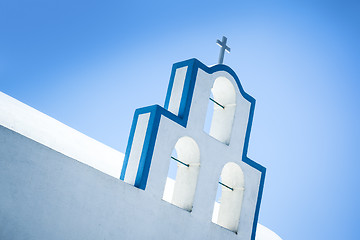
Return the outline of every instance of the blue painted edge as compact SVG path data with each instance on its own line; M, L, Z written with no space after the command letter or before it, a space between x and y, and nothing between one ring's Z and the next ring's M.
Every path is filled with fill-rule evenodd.
M149 154L149 150L151 152L153 151L153 147L151 145L151 141L152 135L156 134L158 125L155 121L156 114L153 113L157 111L156 110L157 106L155 105L141 110L145 111L145 113L149 112L151 114L150 115L147 128L142 151L140 158L139 164L134 186L135 186L141 189L145 189L146 183L146 181L144 186L143 179L145 176L147 180L147 178L149 170L147 170L147 166L148 164L150 168L150 163L146 163L150 161L148 161L147 160L151 154ZM155 131L153 130L156 129ZM150 160L151 163L151 158Z
M173 86L177 69L187 67L187 72L185 78L183 90L178 113L178 117L184 120L184 124L186 125L188 117L190 110L191 102L196 79L197 70L196 63L200 61L194 59L190 59L185 61L173 64L168 88L165 100L164 106L165 110L169 108L170 99Z
M195 59L191 59L186 61L180 62L173 65L165 102L165 109L158 105L149 106L149 107L140 108L135 111L130 132L120 177L121 180L124 180L132 145L137 123L139 115L142 114L150 113L150 117L147 131L145 137L142 153L140 158L139 167L134 185L144 190L146 186L147 178L148 174L147 170L150 168L153 149L149 148L149 145L154 146L159 122L151 121L152 118L160 121L160 116L156 116L159 114L166 116L170 119L182 126L186 127L191 104L192 97L196 78L197 70L195 63L200 61ZM185 75L184 88L180 104L179 115L177 116L167 110L169 103L175 75L177 69L186 66L188 67L186 77ZM149 128L156 130L156 133L150 132ZM152 127L150 123L158 125L156 127ZM150 149L151 154L150 156L146 150ZM143 162L147 160L147 163ZM146 175L146 180L144 179Z
M141 189L145 190L151 163L152 157L161 116L167 117L182 126L186 127L191 105L192 98L198 70L199 68L209 74L220 71L224 71L230 74L235 80L242 96L250 102L250 113L245 138L242 161L258 170L261 174L257 201L256 206L251 239L255 240L256 231L260 208L266 172L266 168L257 163L246 156L247 154L250 135L254 113L255 103L255 99L246 93L243 88L238 77L232 69L226 65L220 64L210 67L208 67L196 59L190 59L185 61L173 64L169 84L165 100L164 108L158 105L137 109L134 114L132 125L129 136L127 148L125 154L124 161L121 173L120 179L124 180L126 170L128 163L131 148L138 118L140 114L150 113L150 116L138 169L135 181L135 186ZM185 78L183 91L180 104L178 116L168 111L171 94L177 68L188 67Z
M259 215L261 202L263 191L265 179L266 172L266 168L257 163L246 157L242 160L251 166L257 169L261 172L258 195L255 211L252 231L251 240L255 240L257 226Z
M124 181L126 169L127 169L128 162L128 158L130 154L131 149L134 135L138 119L139 113L139 109L137 109L134 114L134 115L131 128L130 131L128 141L124 159L120 176L120 179Z
M129 138L127 150L125 156L122 170L120 179L124 180L126 170L129 158L130 151L132 146L133 138L135 131L134 126L136 127L138 117L143 114L151 113L150 114L148 125L146 132L138 169L135 180L135 186L143 190L145 190L150 169L152 158L153 152L155 145L159 125L161 116L164 116L168 118L182 126L184 123L183 119L182 119L158 105L154 105L142 108L136 110L133 123L131 130Z

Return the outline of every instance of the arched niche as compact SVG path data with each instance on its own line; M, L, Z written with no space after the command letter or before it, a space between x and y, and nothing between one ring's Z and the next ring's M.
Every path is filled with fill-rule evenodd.
M222 142L229 145L231 136L232 129L236 107L236 94L234 86L231 81L224 77L218 77L214 82L209 99L209 103L208 108L204 129L209 135Z
M244 175L239 165L233 162L229 162L224 166L220 176L219 185L221 191L220 196L219 202L215 202L212 221L217 224L234 232L238 232L238 228L241 211L244 189Z
M167 201L175 205L188 211L192 211L193 202L195 194L196 187L200 164L200 152L197 143L191 138L186 136L179 139L175 145L173 153L169 160L171 161L170 163L168 176L165 187L163 196L163 200ZM176 175L175 179L172 178Z

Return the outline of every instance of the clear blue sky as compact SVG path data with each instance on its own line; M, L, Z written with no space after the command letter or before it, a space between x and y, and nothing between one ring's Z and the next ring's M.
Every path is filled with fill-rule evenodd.
M225 34L232 53L225 56L225 63L234 69L242 82L244 89L257 100L248 156L266 167L267 174L259 221L287 240L322 239L359 239L358 235L360 208L360 182L358 178L360 163L360 94L360 43L360 5L358 1L299 1L143 1L47 1L43 0L23 1L9 0L0 2L0 90L17 99L112 147L124 152L134 110L139 107L155 104L163 105L172 63L195 57L207 65L217 63L219 48L214 42Z

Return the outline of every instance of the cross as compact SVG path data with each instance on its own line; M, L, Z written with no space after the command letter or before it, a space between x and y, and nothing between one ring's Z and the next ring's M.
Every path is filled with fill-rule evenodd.
M217 41L216 43L221 47L219 56L219 60L218 62L219 64L223 64L225 49L229 54L230 52L230 48L226 45L227 39L224 35L222 38L222 41L218 40Z

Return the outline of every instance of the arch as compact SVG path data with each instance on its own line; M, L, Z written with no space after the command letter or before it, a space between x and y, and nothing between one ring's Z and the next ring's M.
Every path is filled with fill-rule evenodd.
M219 203L215 202L213 213L213 217L212 221L217 224L234 232L237 232L239 223L243 198L244 188L244 176L243 172L238 164L232 162L228 162L223 168L221 174L219 183L221 190L221 195Z
M196 187L200 164L200 152L199 148L197 144L192 138L186 136L179 139L176 144L172 155L170 158L170 162L168 178L164 190L163 199L175 205L188 211L192 211L193 202L195 194ZM176 170L175 179L171 179L171 175Z
M214 82L209 99L209 105L207 113L206 121L204 125L204 131L208 133L209 135L222 142L229 146L232 129L233 123L236 107L236 95L235 88L231 81L224 77L218 77ZM210 121L210 123L207 122Z

